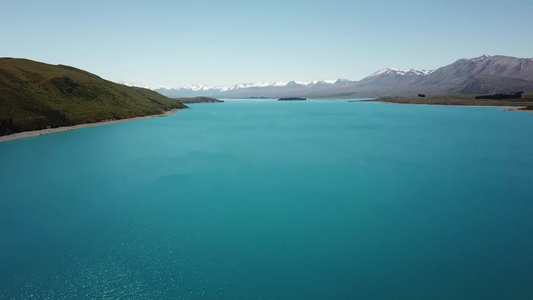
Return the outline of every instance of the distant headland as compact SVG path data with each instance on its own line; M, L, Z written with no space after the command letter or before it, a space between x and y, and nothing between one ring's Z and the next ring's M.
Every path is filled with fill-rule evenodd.
M188 98L172 98L175 100L185 104L204 103L223 103L224 101L209 97L192 97Z
M306 98L298 97L285 97L283 98L279 98L278 101L302 101L307 100Z
M533 112L533 93L528 93L522 94L520 91L520 97L510 95L515 95L515 93L500 93L493 95L481 95L483 96L468 94L444 95L425 95L425 97L383 97L369 100L351 101L349 102L379 102L395 104L428 105L457 106L479 106L502 107L515 107L517 111L524 111ZM507 95L512 98L501 97L501 95Z

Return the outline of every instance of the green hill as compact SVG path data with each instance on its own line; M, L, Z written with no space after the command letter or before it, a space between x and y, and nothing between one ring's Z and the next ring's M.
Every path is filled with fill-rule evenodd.
M107 120L121 119L160 114L172 109L187 108L184 104L147 89L125 86L105 80L95 75L72 67L60 65L51 65L24 59L0 58L0 135L5 135L17 132L96 122Z

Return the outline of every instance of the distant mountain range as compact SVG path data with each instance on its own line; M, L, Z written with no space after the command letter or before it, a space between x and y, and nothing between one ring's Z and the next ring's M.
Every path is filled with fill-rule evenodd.
M155 88L154 90L169 97L183 97L204 96L222 98L239 98L262 97L269 98L290 97L327 98L375 97L386 96L411 96L419 93L430 94L451 94L456 93L466 94L495 93L517 91L533 91L533 58L519 58L499 55L495 56L484 55L479 57L469 59L465 58L448 65L432 71L424 70L410 70L390 68L380 70L359 81L354 81L346 79L314 81L309 82L293 81L286 83L280 83L240 84L229 87L214 87L202 85L197 85L180 88Z

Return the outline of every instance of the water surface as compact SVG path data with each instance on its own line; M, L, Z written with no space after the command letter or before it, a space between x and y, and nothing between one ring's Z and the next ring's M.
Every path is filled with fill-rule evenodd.
M0 299L85 299L194 299L217 298L240 299L531 299L533 295L533 176L533 138L533 114L503 112L497 108L409 106L316 100L303 102L227 101L223 104L197 104L175 116L84 129L0 144L0 270Z

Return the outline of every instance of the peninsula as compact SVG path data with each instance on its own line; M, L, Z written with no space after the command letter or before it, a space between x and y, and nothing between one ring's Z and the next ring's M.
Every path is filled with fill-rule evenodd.
M4 136L27 131L43 130L86 124L120 120L158 115L177 109L188 108L184 104L147 89L135 87L130 87L108 81L88 72L64 65L52 65L25 59L5 58L0 58L0 136Z
M307 100L306 98L298 97L286 97L284 98L279 98L278 101L302 101Z
M223 103L224 101L209 97L204 97L198 96L200 97L181 98L173 98L173 99L182 103L190 104L197 103Z
M508 107L516 107L516 110L525 111L533 111L533 93L524 93L521 98L511 99L507 99L477 98L475 97L479 95L461 94L456 95L452 94L446 95L427 95L424 97L383 97L371 100L351 101L352 102L379 102L397 104L429 105L468 106L485 106Z

